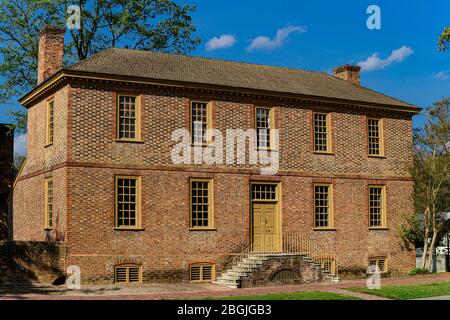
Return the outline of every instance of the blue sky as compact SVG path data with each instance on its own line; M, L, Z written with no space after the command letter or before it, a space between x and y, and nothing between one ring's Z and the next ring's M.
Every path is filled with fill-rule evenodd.
M328 1L247 0L243 1L207 0L179 1L194 4L198 7L193 15L198 34L202 39L202 43L191 55L328 72L335 66L347 63L356 64L366 62L361 78L362 85L394 97L422 107L430 106L432 102L450 95L450 52L444 53L437 52L437 39L443 28L450 25L450 1L446 0L380 0L376 1L354 0ZM377 4L381 10L381 30L369 30L366 26L366 21L369 16L366 12L368 5ZM413 121L414 127L423 126L423 116L416 116ZM0 122L11 121L1 109L0 114ZM207 47L208 41L216 37Z

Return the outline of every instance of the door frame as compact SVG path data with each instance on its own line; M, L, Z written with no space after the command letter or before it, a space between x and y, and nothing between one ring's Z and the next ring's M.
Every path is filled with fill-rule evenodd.
M253 203L276 203L276 218L277 246L282 252L282 210L281 201L282 195L281 186L281 182L277 181L250 181L249 188L250 213L250 244L252 245L254 241L253 226ZM252 190L254 185L275 185L275 190L276 200L253 200Z

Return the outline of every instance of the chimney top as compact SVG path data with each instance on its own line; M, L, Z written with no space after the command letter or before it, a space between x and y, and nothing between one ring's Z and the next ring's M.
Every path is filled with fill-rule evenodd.
M360 71L361 67L356 65L344 64L346 65L339 66L333 69L334 76L350 82L356 85L360 85Z
M43 27L39 33L39 38L41 38L44 34L51 33L65 33L65 28L56 27L49 25L47 25Z
M38 64L38 84L42 83L56 72L63 67L64 51L64 41L65 29L51 26L46 26L39 32L39 41Z

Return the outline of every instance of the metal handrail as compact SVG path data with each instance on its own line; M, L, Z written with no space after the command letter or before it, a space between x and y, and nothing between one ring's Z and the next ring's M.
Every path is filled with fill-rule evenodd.
M281 241L275 241L272 243L260 243L254 242L238 254L233 257L232 263L232 267L237 266L240 262L253 256L264 256L276 254L298 254L307 256L315 263L319 265L322 270L328 272L335 277L338 277L338 266L335 257L328 251L319 246L317 243L311 240L307 236L300 234L283 234L281 237ZM274 237L280 239L279 235ZM279 243L278 245L274 245L274 243ZM249 261L251 265L253 261Z

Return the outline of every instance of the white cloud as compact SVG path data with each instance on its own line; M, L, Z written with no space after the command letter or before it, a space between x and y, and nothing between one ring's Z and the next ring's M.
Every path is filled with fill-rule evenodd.
M250 52L257 50L272 50L283 45L284 42L291 33L297 33L301 34L307 31L307 28L304 26L289 26L289 27L278 29L276 34L274 38L270 38L266 36L259 36L253 39L249 45L246 50Z
M380 58L378 53L373 54L364 61L359 62L358 64L362 69L364 71L370 71L384 68L390 66L392 63L401 62L409 56L414 52L411 47L403 46L399 48L394 50L393 50L391 54L385 59Z
M223 34L218 37L216 36L208 41L206 44L206 50L210 51L213 50L228 48L232 47L235 43L236 42L236 38L232 35L228 34Z
M445 80L450 79L450 70L443 70L445 71L441 71L437 73L433 76L433 78L441 80Z
M15 136L14 141L14 153L20 155L26 155L27 151L27 135L25 134L21 134L23 135L19 135Z

